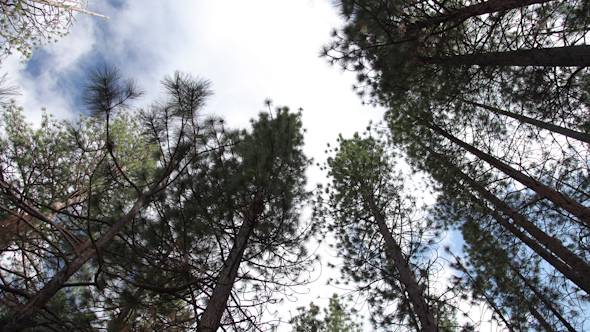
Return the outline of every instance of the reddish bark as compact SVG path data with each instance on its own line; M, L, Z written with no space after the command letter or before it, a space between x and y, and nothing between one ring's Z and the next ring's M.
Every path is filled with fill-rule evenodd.
M403 255L400 247L393 237L385 222L384 218L379 210L371 193L365 191L364 196L368 201L371 211L373 217L377 223L379 230L385 241L387 251L393 261L393 265L399 273L399 281L403 284L421 325L421 331L430 332L435 332L439 331L439 327L429 306L416 280L412 271Z
M197 332L214 332L219 329L221 320L227 306L227 302L231 294L232 289L238 273L239 266L241 262L250 237L256 227L258 218L263 210L263 204L259 201L251 205L244 214L244 221L237 234L234 243L219 275L214 289L207 304L206 308L199 321L197 328Z
M585 142L590 143L590 135L563 127L531 118L518 114L510 112L494 107L463 99L460 100L464 102L493 112L497 114L510 117L520 121L520 122L534 125L540 128L548 130L566 136Z
M533 190L542 197L547 198L561 208L575 216L587 226L590 227L590 209L586 207L574 200L539 182L529 176L518 171L505 163L467 143L462 141L435 125L431 124L426 124L429 128L447 138L452 142L458 145L507 175L529 188Z

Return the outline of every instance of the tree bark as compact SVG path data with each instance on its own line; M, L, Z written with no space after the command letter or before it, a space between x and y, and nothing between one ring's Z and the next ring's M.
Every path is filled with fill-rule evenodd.
M404 286L421 324L421 331L428 332L438 332L439 328L434 316L427 303L414 276L412 271L403 255L400 247L393 237L387 226L383 217L377 206L371 193L364 192L365 197L368 201L372 214L378 226L379 230L385 241L387 253L393 261L394 267L398 270L400 277L400 281Z
M576 331L550 302L545 295L540 292L534 285L530 283L528 279L522 275L518 269L509 263L509 265L511 268L519 277L528 288L534 293L536 297L540 299L545 305L558 319L567 329L570 332L576 332Z
M505 317L500 309L491 297L482 289L478 283L461 263L457 258L458 257L454 256L458 266L469 278L473 283L474 288L486 299L487 304L491 306L494 311L500 318L508 329L509 331L513 332L515 331L513 327Z
M492 156L480 150L469 144L462 141L445 131L441 128L434 124L426 123L427 126L432 130L447 138L451 141L473 154L522 184L538 193L542 197L547 198L561 208L577 217L585 226L590 227L590 209L549 187L522 173Z
M501 200L444 158L443 157L433 153L436 159L445 165L450 169L455 171L459 177L470 187L481 195L481 197L489 202L497 209L515 221L517 225L533 236L536 241L530 238L507 220L497 212L490 209L478 199L474 198L502 226L518 238L580 288L590 294L590 265L574 253L561 244L558 240L548 235L519 213L511 208Z
M462 8L449 11L448 13L432 17L426 19L407 26L407 31L412 31L450 21L462 21L475 16L510 10L534 4L539 4L548 2L553 0L492 0L480 3Z
M491 66L532 66L555 67L584 67L590 65L590 45L574 45L561 47L536 49L523 49L514 51L478 53L451 56L439 58L430 57L418 58L425 63L438 64L447 63L453 65L468 65Z
M581 274L577 270L572 268L566 260L565 263L536 241L525 234L503 217L499 215L496 211L490 210L489 212L496 221L502 226L525 244L567 278L583 290L590 294L590 280L585 275ZM548 237L550 242L555 242L554 245L560 247L558 249L568 251L563 254L574 260L586 265L586 262L573 253L572 253L566 248L554 241L552 237Z
M543 129L547 130L569 137L585 142L590 143L590 135L588 134L576 131L563 127L531 118L494 107L463 99L460 99L460 101L491 111L497 114L510 117L515 119L523 123L528 123Z
M244 221L237 234L233 245L228 257L225 261L207 305L198 323L197 332L214 332L218 330L223 314L226 309L228 300L238 273L238 269L241 262L250 237L255 229L258 218L262 210L261 208L253 208L262 205L258 200L247 209Z
M555 332L555 331L552 327L545 319L536 309L529 301L525 299L528 308L531 313L537 320L544 329L548 332Z
M19 331L27 327L36 325L32 321L33 316L42 308L46 305L51 298L62 288L70 277L74 274L88 261L97 254L97 251L105 247L108 242L130 221L136 216L147 201L151 195L149 194L142 194L138 199L131 210L109 230L94 242L94 245L88 245L80 251L77 257L71 261L47 282L39 292L30 298L26 305L21 308L0 331L5 332Z

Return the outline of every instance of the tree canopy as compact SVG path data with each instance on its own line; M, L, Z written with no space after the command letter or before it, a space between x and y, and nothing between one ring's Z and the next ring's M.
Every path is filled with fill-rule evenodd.
M248 128L231 128L225 119L204 113L204 105L212 94L210 81L179 72L161 79L162 97L140 108L137 99L145 93L134 80L126 79L111 66L93 68L82 92L87 114L74 121L59 121L45 113L38 129L26 123L23 110L4 99L0 120L0 331L261 331L282 329L271 315L297 287L310 281L317 255L306 248L310 240L319 233L340 259L340 277L332 279L356 301L353 309L335 294L323 310L312 302L289 321L293 331L361 331L355 308L360 304L376 331L478 331L492 325L507 331L579 331L587 329L590 288L590 88L589 1L506 0L429 2L404 0L341 0L334 3L345 21L322 51L324 59L358 75L355 90L363 102L386 108L384 119L351 136L340 135L320 168L328 179L312 194L307 188L306 172L312 160L304 154L303 112L270 105L250 121ZM28 57L33 48L65 33L75 11L86 12L77 1L15 0L0 4L4 56L15 49ZM0 97L11 91L0 87Z
M300 221L299 212L306 196L304 171L309 162L302 152L303 137L300 115L282 107L252 120L252 130L225 130L222 119L202 116L201 109L211 92L208 82L180 72L161 80L166 94L157 102L131 115L127 110L142 91L133 80L123 80L117 70L106 65L92 70L84 98L92 115L72 124L46 115L40 129L32 129L16 106L12 105L3 110L2 156L0 162L2 197L2 277L2 331L13 331L40 327L86 330L105 328L115 331L122 329L191 329L206 323L209 312L215 312L213 331L220 325L253 327L260 319L253 313L274 300L273 294L299 282L297 277L311 261L303 247L312 229Z
M373 1L339 1L338 6L347 23L342 29L335 31L333 42L324 48L324 57L348 70L357 72L358 82L356 90L364 100L387 108L385 119L389 142L399 150L415 171L428 174L437 192L437 203L432 207L429 218L448 229L461 231L466 244L463 250L467 263L454 262L460 276L457 283L473 291L474 297L484 300L507 329L573 330L585 324L578 312L585 310L585 304L573 304L587 298L589 265L586 238L590 213L586 188L588 176L587 98L588 84L585 36L588 32L586 3L575 1L491 1L482 2L449 2L441 3ZM533 278L528 271L536 271Z

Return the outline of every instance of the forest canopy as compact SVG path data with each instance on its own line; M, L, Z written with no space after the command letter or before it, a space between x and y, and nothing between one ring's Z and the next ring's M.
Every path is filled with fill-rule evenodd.
M316 189L310 189L308 175L313 165L307 147L326 144L310 138L304 127L304 113L265 101L265 109L237 129L207 104L213 97L212 82L180 70L160 80L160 95L145 104L146 89L109 64L89 68L78 99L83 115L63 121L44 111L39 126L31 125L18 101L4 99L0 113L0 331L344 331L481 331L489 328L508 331L581 331L589 329L590 257L589 145L590 141L590 44L590 6L588 1L520 0L445 1L340 0L332 3L343 20L321 50L321 60L356 76L355 90L361 102L384 109L383 117L366 124L353 118L357 133L330 137L325 159L314 154L323 177ZM1 6L3 59L14 49L29 58L34 47L65 35L74 11L80 11L85 3L62 1L9 1ZM325 299L325 307L312 303L286 318L284 299L296 299L327 267L337 267L339 273L321 288L338 287L342 293ZM315 245L329 248L335 259L319 259ZM337 123L336 109L327 109L332 121L321 123L322 130ZM3 84L0 95L12 98L14 90ZM300 66L284 60L281 66Z

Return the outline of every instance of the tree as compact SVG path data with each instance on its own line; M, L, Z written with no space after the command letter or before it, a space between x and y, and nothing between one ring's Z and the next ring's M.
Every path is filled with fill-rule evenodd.
M547 167L549 163L565 174L577 173L574 167L583 167L587 154L585 144L571 141L570 137L583 138L582 132L574 132L564 127L558 128L538 119L545 114L529 109L529 101L502 86L512 83L512 90L533 91L547 91L564 79L544 83L548 69L526 68L541 64L533 61L503 63L497 68L486 69L490 55L511 54L511 62L517 59L516 54L537 54L563 50L559 43L575 44L576 37L585 31L584 27L573 28L580 3L573 3L567 6L550 2L510 2L490 1L480 5L488 9L475 10L478 5L466 6L459 3L435 4L433 9L428 9L422 4L403 3L396 7L379 1L342 1L343 12L350 21L372 32L356 33L345 28L328 51L336 56L331 58L359 72L359 80L368 82L376 102L389 107L387 119L398 144L411 146L413 141L434 141L443 137L448 140L439 145L446 150L453 150L457 146L470 152L474 167L496 179L508 176L515 180L515 186L527 186L530 193L551 201L551 205L578 218L578 224L585 227L588 208L581 194L563 187L556 191L558 183ZM554 29L557 23L572 29L559 40L548 40L546 34L518 37L505 33L516 28ZM587 90L587 84L580 81L577 102L560 104L557 113L565 121L567 108L580 105L579 117L586 112L581 91ZM542 83L520 82L517 75L536 69ZM495 103L502 103L510 108L520 105L523 110L530 111L536 118L501 110ZM535 144L541 145L543 159L535 160L531 154L521 153ZM558 150L566 139L577 155L571 158ZM565 63L544 64L559 67L551 70L563 76ZM436 7L454 14L445 19L435 12ZM571 179L567 187L578 188L581 178ZM474 33L475 27L482 28L486 37L481 39ZM424 40L433 37L430 48L422 44ZM504 81L485 77L497 74ZM547 27L539 27L540 22L551 22ZM552 60L559 59L556 53L546 58ZM586 49L587 45L574 45L576 49ZM410 132L419 130L424 139ZM504 41L497 40L494 31L498 32ZM423 149L430 142L411 149ZM534 46L520 47L522 41ZM572 192L577 198L570 197L564 192ZM565 136L553 137L554 131ZM405 66L395 61L407 61ZM409 80L393 79L402 76ZM510 145L500 146L508 140ZM526 128L517 122L527 123ZM456 160L446 160L452 165ZM401 54L413 54L410 58ZM545 135L545 129L553 132ZM468 44L473 50L467 51Z
M431 272L428 267L433 265L425 238L433 237L433 230L426 222L415 217L415 201L409 196L404 194L402 177L395 172L395 164L385 143L371 136L363 138L356 133L352 139L339 138L340 146L335 148L336 156L328 159L329 174L332 178L332 185L325 190L330 194L326 206L316 208L316 214L331 221L329 229L335 232L338 239L337 246L346 263L341 270L352 282L359 283L358 290L366 293L373 310L373 321L378 325L388 326L392 324L399 325L422 331L456 330L457 325L445 326L447 316L443 314L449 304L442 298L438 298L429 287ZM395 312L387 312L386 308L391 307L390 302L395 303Z
M308 273L314 258L305 251L306 240L314 231L313 225L302 222L299 215L306 198L304 171L309 162L301 150L303 142L301 115L283 107L261 113L252 123L251 130L228 130L221 126L217 128L211 145L220 148L193 160L166 191L152 199L153 213L141 215L133 226L133 238L125 242L113 242L103 266L103 273L114 279L110 290L121 295L113 305L119 308L114 312L110 329L116 331L125 328L132 330L148 329L165 330L215 330L219 328L262 330L270 324L260 320L270 304L276 303L276 294L288 292L290 287L305 282L301 277Z
M222 255L224 265L219 271L205 309L199 320L197 331L216 331L222 322L222 318L228 311L228 300L238 279L240 266L251 263L251 268L256 267L260 271L248 273L252 279L273 283L265 275L280 275L285 272L287 278L294 280L293 268L301 268L306 256L303 245L310 233L301 229L298 210L308 195L304 188L305 180L304 173L309 161L303 154L301 149L303 142L301 113L290 113L288 108L277 108L275 113L261 113L258 120L252 122L252 129L251 133L243 132L236 138L237 142L232 150L218 156L218 160L212 163L211 168L218 179L213 178L214 184L221 187L223 204L229 204L232 214L224 214L225 218L218 221L226 229L227 235L218 234L227 238L231 246L227 255Z
M472 247L467 251L470 265L481 266L487 264L487 271L478 273L483 277L475 282L473 277L466 281L473 285L474 292L485 296L486 302L494 308L507 327L514 329L524 324L529 325L530 315L534 316L541 326L548 326L544 320L544 316L537 311L538 304L530 299L523 299L523 293L518 289L525 286L506 285L506 280L518 278L503 276L496 281L496 286L490 283L490 276L505 272L508 265L518 277L531 270L523 263L517 263L521 259L543 266L537 274L541 276L549 274L549 278L555 279L551 271L543 271L548 267L538 262L540 257L573 283L587 292L588 281L584 274L588 264L581 252L568 244L567 247L554 237L562 235L548 234L538 226L540 222L533 223L509 205L519 202L513 202L509 197L502 199L495 196L482 181L482 175L476 175L466 162L452 154L441 155L445 148L432 142L432 146L421 145L420 149L408 149L413 164L430 173L436 181L442 185L436 208L441 212L434 219L460 229L466 242ZM509 299L517 297L524 306L517 310L517 320L509 323L492 299L504 295ZM492 239L501 236L509 253L498 251L499 244L485 245ZM559 313L558 307L568 300L562 299L556 304L548 305L548 309L565 325L555 312ZM482 232L479 225L494 233L484 241L480 236ZM567 297L577 292L574 287L574 291L552 290L555 294L563 294ZM496 295L490 295L486 289L493 288ZM499 307L513 308L513 302ZM544 302L542 298L535 294L535 301ZM515 256L513 264L506 255ZM520 265L520 271L513 268ZM479 177L478 181L471 177ZM417 144L427 144L423 141ZM416 138L414 143L420 142ZM474 175L468 176L467 172Z
M547 117L549 111L555 118L573 112L582 119L571 123L585 123L588 113L587 96L587 74L584 68L589 60L583 56L577 64L563 61L562 52L568 52L567 56L575 57L589 48L581 42L588 30L585 2L579 1L562 2L548 1L491 1L470 5L457 1L433 4L417 3L404 1L394 4L387 1L339 1L339 7L348 24L334 34L333 42L325 47L323 53L331 62L358 73L357 93L369 97L369 101L387 106L393 97L397 103L410 98L420 97L440 101L438 108L470 95L471 100L499 108L510 109L518 107ZM559 68L543 68L537 66L550 66ZM564 68L572 65L580 68Z
M109 17L85 9L88 5L88 1L62 0L8 0L0 2L0 61L16 50L26 59L30 58L33 50L46 43L50 43L68 34L68 29L73 24L74 12L78 12L105 18Z
M510 117L517 120L522 123L530 124L539 128L547 130L588 143L590 143L590 136L586 133L573 130L540 120L535 119L529 117L525 115L515 113L494 107L463 99L461 101L471 105L491 111L499 115Z
M357 92L369 102L388 108L385 118L391 134L390 141L402 151L414 170L428 174L439 195L436 207L462 206L451 214L438 216L435 220L454 229L465 230L464 237L472 236L475 229L468 227L469 214L481 210L489 232L502 238L502 245L515 262L510 262L524 277L525 265L515 263L526 256L539 265L539 280L552 285L554 294L568 294L558 302L575 312L583 307L569 304L586 297L589 260L587 239L589 210L587 125L589 81L584 57L579 63L565 61L561 52L569 49L574 58L589 48L583 41L588 31L587 6L584 2L526 1L489 1L473 4L454 1L441 3L368 1L340 1L339 5L348 25L334 33L334 41L326 47L323 53L331 62L358 73ZM522 300L518 320L547 329L550 325L524 292L509 292L504 278L493 279L496 285L480 285L488 291L495 288L493 296ZM477 251L486 249L476 241L467 262L475 264ZM496 271L506 270L506 260L488 256L484 259L497 262Z
M354 311L350 312L346 306L340 303L340 299L336 293L329 300L328 308L323 309L324 319L316 318L320 313L320 308L311 301L309 309L302 307L297 308L298 314L289 321L293 327L293 332L362 332L362 325L354 321L353 317Z
M14 331L41 325L85 326L104 317L92 311L104 298L103 264L111 244L133 239L132 225L150 205L154 195L161 194L184 172L190 162L218 148L211 143L213 129L218 123L215 119L199 121L200 111L207 96L211 94L208 82L177 72L174 77L165 77L162 83L167 93L166 99L139 113L142 122L137 122L121 111L134 98L142 93L133 81L123 81L117 70L105 66L94 69L84 97L93 113L93 118L83 118L77 126L47 121L37 133L27 128L18 112L11 108L5 118L8 135L2 161L2 209L7 216L16 217L17 223L25 223L28 230L20 232L18 227L3 253L5 259L13 259L10 267L3 270L3 331ZM82 320L70 319L64 312L64 321L55 311L65 300L74 311L78 305L88 306L90 316ZM91 286L85 297L99 302L78 301L75 289Z
M536 260L522 260L518 257L508 257L511 255L504 249L508 245L497 240L504 238L500 234L473 218L464 224L463 231L466 243L465 252L470 256L470 265L472 272L468 272L466 267L455 257L457 261L453 265L469 276L472 282L467 282L478 288L477 292L484 294L489 293L502 304L501 307L510 314L510 323L504 319L505 324L512 329L521 329L536 325L542 330L550 331L558 330L557 326L558 322L569 331L575 331L571 324L566 320L561 312L561 306L562 296L549 288L543 286L541 280L535 276L539 268ZM496 312L501 315L499 309L495 308ZM525 273L534 277L525 277ZM533 324L533 320L537 320L537 324ZM534 317L527 319L527 315ZM543 289L543 295L539 289ZM475 217L478 213L474 211ZM518 268L515 264L519 264Z

